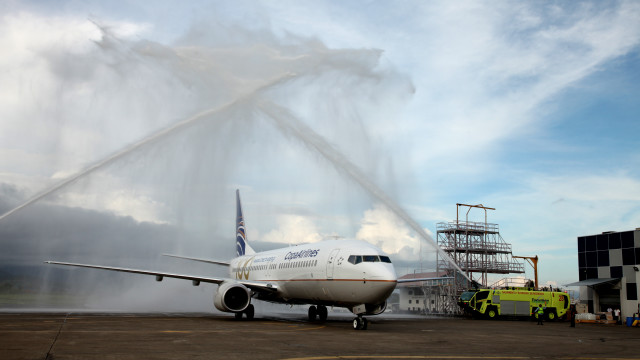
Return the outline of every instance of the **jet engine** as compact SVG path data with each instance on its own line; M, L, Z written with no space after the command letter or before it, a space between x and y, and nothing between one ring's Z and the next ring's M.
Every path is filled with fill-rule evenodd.
M365 305L366 309L366 315L376 315L380 314L385 311L387 306L387 302L385 300L384 302L377 304L367 304Z
M242 284L230 282L225 282L220 284L214 296L214 304L217 309L224 312L241 312L245 310L250 303L251 295L250 290Z

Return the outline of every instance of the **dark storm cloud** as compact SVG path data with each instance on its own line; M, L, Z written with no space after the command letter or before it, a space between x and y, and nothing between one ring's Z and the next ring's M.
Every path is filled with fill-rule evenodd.
M11 217L4 219L0 225L0 237L3 247L0 257L2 264L28 263L33 265L52 258L61 259L76 259L80 257L88 259L120 259L123 255L122 249L127 248L125 257L140 258L149 258L149 249L165 250L172 249L178 236L176 230L168 225L136 221L130 217L116 216L106 212L48 204L38 203ZM15 188L8 186L3 186L0 201L0 209L11 209L11 203L5 199L13 197L17 198Z

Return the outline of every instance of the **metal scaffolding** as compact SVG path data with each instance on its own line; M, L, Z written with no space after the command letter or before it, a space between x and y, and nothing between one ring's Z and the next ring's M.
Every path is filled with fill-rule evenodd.
M487 210L496 210L480 205L457 204L457 214L456 221L437 223L437 242L440 247L466 275L470 280L476 282L483 287L488 286L488 274L500 274L521 273L525 272L523 264L513 260L511 244L505 242L499 232L499 224L487 223ZM468 288L470 284L460 276L454 276L454 283L447 292L451 298L447 301L454 304L459 295ZM479 208L485 210L485 222L474 222L468 220L469 211L473 208ZM456 272L449 260L438 258L438 271L444 271L453 276ZM460 220L459 211L462 206L469 207L465 220ZM452 304L447 304L446 308L451 309Z
M464 277L456 271L450 271L450 275L455 275L450 277L446 277L438 280L426 281L421 284L422 290L425 295L425 300L429 297L435 299L435 312L441 314L454 314L459 313L459 308L457 301L460 293L457 289L461 286L458 284L469 284Z

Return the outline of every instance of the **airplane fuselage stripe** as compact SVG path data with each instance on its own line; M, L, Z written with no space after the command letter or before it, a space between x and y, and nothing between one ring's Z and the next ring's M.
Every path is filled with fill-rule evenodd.
M383 282L396 283L396 280L390 280L368 279L286 279L288 280L282 279L250 279L254 281L275 282L299 282L303 281L312 282L321 282L325 281L336 282L364 282L362 281L371 282Z

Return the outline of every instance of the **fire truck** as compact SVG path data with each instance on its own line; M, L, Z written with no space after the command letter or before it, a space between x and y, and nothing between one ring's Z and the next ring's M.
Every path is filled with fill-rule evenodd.
M510 287L503 289L476 289L464 292L459 298L458 305L462 307L465 312L477 316L483 316L490 319L494 319L500 316L533 317L538 318L537 309L540 304L544 309L544 315L547 320L552 321L558 318L566 315L570 305L570 299L567 293L556 291L540 291L529 288L525 288Z

